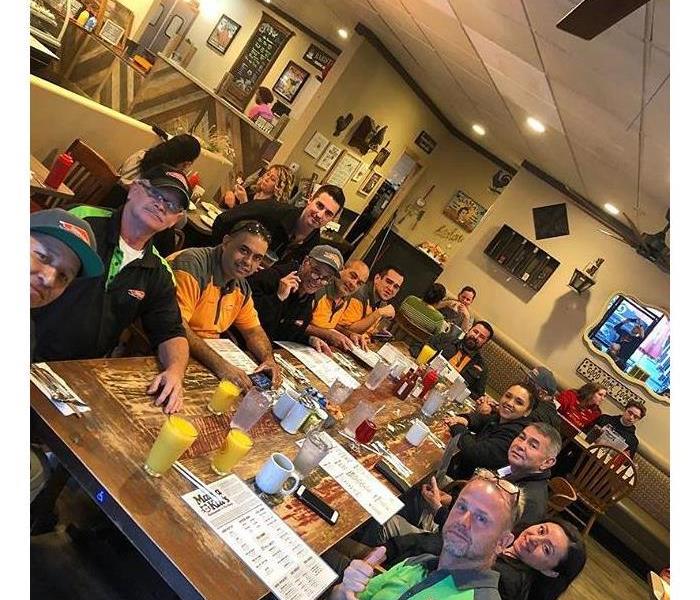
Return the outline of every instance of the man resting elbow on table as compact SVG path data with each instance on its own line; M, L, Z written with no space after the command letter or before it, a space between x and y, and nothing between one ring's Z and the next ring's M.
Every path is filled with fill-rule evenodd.
M146 391L155 396L155 405L162 405L166 413L178 412L183 406L182 382L189 357L188 347L181 321L172 274L166 261L160 257L153 245L153 236L174 226L180 221L189 203L190 191L184 174L165 164L151 169L130 185L126 203L117 211L88 205L74 207L70 212L86 221L94 231L98 253L106 268L103 275L74 282L59 299L32 314L35 323L37 360L66 360L98 358L111 355L123 331L140 319L151 345L156 348L163 369L155 378Z
M261 363L256 372L265 371L270 374L274 388L280 384L280 370L274 359L270 341L261 326L253 301L251 288L245 278L256 271L267 251L270 233L257 221L241 221L234 225L221 244L210 248L189 248L168 257L177 283L177 298L183 320L183 324L192 355L221 379L232 381L245 392L253 386L249 378L243 370L232 365L205 343L204 338L217 338L233 325L245 341L247 347Z
M338 325L339 330L349 336L361 336L352 340L357 343L365 349L372 333L377 329L382 319L393 319L395 315L395 307L389 303L398 293L405 279L404 274L397 268L393 266L387 266L375 274L371 283L367 282L356 290L350 299Z
M342 254L335 248L325 245L319 245L312 248L301 262L294 261L284 264L278 264L251 275L248 280L252 290L255 306L260 316L261 325L270 340L290 341L308 345L330 356L332 353L327 343L318 337L308 334L307 328L311 321L315 302L315 294L339 274L344 265Z

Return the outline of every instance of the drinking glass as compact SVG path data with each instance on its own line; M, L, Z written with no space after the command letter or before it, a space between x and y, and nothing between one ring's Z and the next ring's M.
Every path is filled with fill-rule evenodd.
M377 430L377 426L373 421L369 419L364 419L358 426L355 432L355 439L358 443L362 444L366 444L370 442L374 436Z
M253 388L247 393L239 404L236 411L231 420L230 424L231 428L237 428L246 431L250 431L270 407L272 403L269 397L258 389Z
M369 374L367 379L364 385L371 390L376 390L379 386L386 378L391 370L391 366L387 363L381 360L380 359Z
M345 432L350 436L354 436L356 429L362 421L373 418L375 413L373 405L365 401L360 401L352 411L348 415L344 427Z
M230 473L235 465L249 452L253 445L253 440L247 433L239 429L231 429L227 435L222 446L214 456L211 462L211 467L213 471L222 476Z
M319 432L314 430L309 432L306 437L293 462L296 470L303 478L307 477L318 465L331 449L333 447L323 439Z
M208 409L213 413L218 415L225 413L230 409L233 403L240 395L241 390L237 385L227 380L221 380L216 389L208 405Z
M421 409L421 413L428 417L433 416L441 407L445 399L440 391L436 389L432 389L429 393Z
M181 417L170 414L167 418L150 450L143 469L152 477L159 477L169 469L194 442L198 435L197 429L188 421Z
M424 345L421 350L416 360L417 364L422 365L426 364L438 351L428 345Z
M329 389L327 396L328 403L336 405L340 405L344 403L353 391L353 388L343 383L340 379L336 379Z

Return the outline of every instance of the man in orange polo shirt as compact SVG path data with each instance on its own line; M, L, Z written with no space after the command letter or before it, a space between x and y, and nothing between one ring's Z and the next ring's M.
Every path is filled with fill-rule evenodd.
M217 338L233 325L240 333L251 351L260 363L258 370L269 372L275 387L280 383L280 368L275 362L270 341L261 326L253 301L251 288L245 278L257 270L268 248L270 234L259 222L249 220L237 222L219 246L207 248L187 248L168 257L177 285L177 297L191 355L210 369L218 378L230 380L246 391L253 385L244 371L230 364L204 342L204 338Z
M311 324L307 326L307 333L318 337L330 344L345 350L351 349L354 344L360 343L361 335L352 333L346 335L336 329L352 296L360 286L366 283L369 275L369 269L365 263L359 260L352 260L345 264L344 268L340 271L340 275L316 293L315 304Z

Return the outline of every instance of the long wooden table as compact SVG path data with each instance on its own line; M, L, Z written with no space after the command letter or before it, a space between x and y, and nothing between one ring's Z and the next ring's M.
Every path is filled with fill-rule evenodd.
M159 368L155 357L57 362L48 364L93 408L80 419L62 416L40 391L31 385L31 405L34 424L67 469L181 598L232 598L259 599L267 594L267 589L224 543L180 498L193 488L174 469L157 479L148 476L141 467L157 432L165 417L144 392ZM369 518L368 513L332 479L317 468L308 484L341 514L336 526L328 525L293 497L287 497L273 509L318 553L322 553L352 532ZM409 483L415 484L434 470L443 453L429 439L416 449L404 440L405 428L389 435L385 425L392 421L405 427L409 416L419 410L420 402L401 401L391 395L391 384L386 382L372 393L362 385L341 407L346 412L362 399L387 406L375 419L385 443L414 473ZM192 361L188 367L184 384L186 404L181 414L207 430L220 430L221 440L227 430L227 417L216 417L207 412L206 405L219 381L199 363ZM233 471L243 479L251 478L273 451L283 452L293 460L296 451L295 441L304 436L284 433L272 415L268 413L251 432L255 441L252 451ZM181 460L208 484L219 478L208 467L212 452ZM284 350L285 358L302 369L320 391L327 388ZM441 420L436 419L432 430L445 441L449 433ZM370 469L378 459L369 453L359 459Z

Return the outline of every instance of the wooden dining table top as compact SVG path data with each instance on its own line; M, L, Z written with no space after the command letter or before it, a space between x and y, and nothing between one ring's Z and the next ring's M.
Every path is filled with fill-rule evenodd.
M234 553L180 497L194 488L173 469L157 479L147 476L142 464L166 416L145 392L160 368L154 356L57 362L48 363L92 409L80 418L63 416L35 386L30 389L34 424L44 433L47 443L71 472L181 597L231 598L234 587L238 598L263 598L269 591ZM339 521L332 527L291 495L277 500L274 511L320 555L369 519L369 514L324 471L317 468L305 483L339 512ZM346 413L362 399L384 407L375 418L380 439L414 472L408 483L414 485L434 471L443 453L428 439L417 449L403 439L413 414L420 409L421 401L401 401L392 394L392 384L386 381L374 392L361 385L340 408ZM180 414L194 423L200 431L200 438L180 462L208 484L220 479L210 468L211 456L228 431L229 416L214 416L205 408L219 380L198 362L191 360L184 379L185 405ZM282 452L292 460L296 453L295 442L305 434L289 435L269 411L251 431L255 446L233 472L246 481L253 477L272 452ZM322 394L328 388L288 352L275 350L304 372ZM442 419L435 417L430 429L445 442L450 435ZM365 452L357 458L370 470L379 457ZM399 492L376 471L371 472L397 496ZM329 431L338 441L343 441L334 428ZM393 422L396 430L391 434L385 426Z
M30 184L30 194L38 194L58 198L64 200L70 200L74 198L74 193L69 187L62 183L56 188L52 188L46 185L44 181L49 173L49 169L35 157L30 154L30 169L32 173Z

